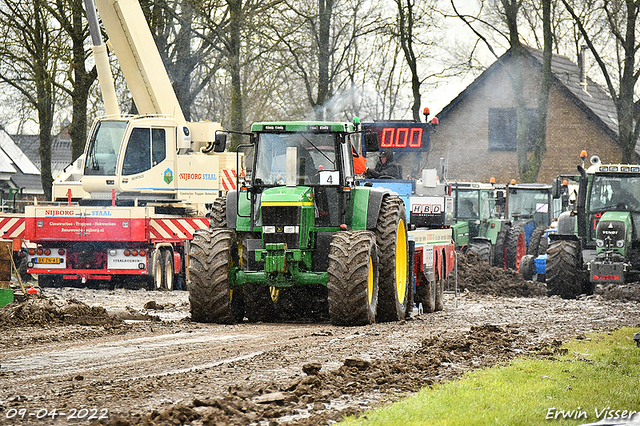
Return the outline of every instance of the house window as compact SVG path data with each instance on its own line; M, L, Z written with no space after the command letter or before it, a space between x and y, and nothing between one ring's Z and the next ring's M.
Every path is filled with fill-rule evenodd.
M515 108L490 108L488 121L489 127L489 150L506 151L516 151L516 137L517 117ZM528 127L527 151L531 151L537 138L537 109L527 109Z

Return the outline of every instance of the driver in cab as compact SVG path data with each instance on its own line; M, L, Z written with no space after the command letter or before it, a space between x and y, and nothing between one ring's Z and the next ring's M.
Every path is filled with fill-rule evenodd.
M385 149L380 152L378 162L373 170L368 168L365 173L365 177L376 179L382 178L391 179L402 179L402 178L399 166L393 162L393 151L389 149Z

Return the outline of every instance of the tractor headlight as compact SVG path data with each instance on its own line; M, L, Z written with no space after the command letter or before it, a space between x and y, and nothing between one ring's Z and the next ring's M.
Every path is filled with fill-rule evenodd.
M284 226L284 233L293 234L295 233L299 233L299 226Z
M616 246L619 248L625 247L624 246L624 240L619 240L616 242Z
M263 233L275 233L275 226L263 226L262 231L263 229Z
M600 248L604 247L604 241L600 239L597 239L596 242L596 246Z

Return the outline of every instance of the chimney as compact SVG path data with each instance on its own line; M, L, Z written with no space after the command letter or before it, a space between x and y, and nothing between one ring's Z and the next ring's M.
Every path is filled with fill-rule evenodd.
M580 84L585 92L587 92L587 87L586 64L586 52L588 48L586 45L582 45L580 51L579 58L580 80Z

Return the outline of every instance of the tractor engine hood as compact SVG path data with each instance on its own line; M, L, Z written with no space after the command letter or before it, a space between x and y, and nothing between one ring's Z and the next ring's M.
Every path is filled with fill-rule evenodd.
M626 253L626 248L631 245L632 237L632 229L631 214L628 212L605 212L601 217L596 228L596 243L597 253L611 250L624 256Z
M307 248L309 244L309 231L314 224L315 211L313 190L309 187L299 186L295 187L282 187L268 188L262 193L261 202L262 229L264 243L285 243L288 249Z

